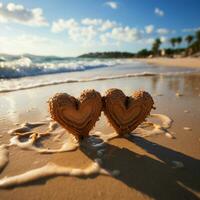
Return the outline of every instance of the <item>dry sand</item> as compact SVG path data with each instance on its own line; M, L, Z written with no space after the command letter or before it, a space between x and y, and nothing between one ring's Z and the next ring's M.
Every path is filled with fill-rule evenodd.
M171 117L175 121L169 131L175 135L176 139L171 139L162 134L145 138L131 136L128 138L117 138L109 142L105 146L105 152L100 156L96 150L83 145L75 151L52 154L41 154L35 151L21 149L16 146L9 147L9 161L6 167L1 171L0 178L20 174L30 170L45 166L47 163L52 162L65 167L71 167L85 169L92 164L99 155L102 161L101 167L109 171L115 171L115 176L105 176L98 173L96 174L77 177L67 176L53 176L41 179L15 187L7 189L0 189L0 199L18 199L22 200L29 199L70 199L74 200L79 199L87 200L134 199L155 199L159 200L192 199L200 199L200 134L199 130L200 112L200 74L194 74L192 75L182 75L173 77L161 77L157 76L128 78L112 80L82 83L71 83L0 94L0 107L1 105L0 126L1 136L0 140L2 144L8 143L11 137L7 132L11 129L17 127L23 122L42 121L49 117L47 100L57 92L66 92L77 97L83 89L89 88L93 88L102 94L109 88L113 87L122 89L126 95L130 95L135 89L142 89L148 91L154 98L156 109L153 113L161 113ZM106 121L103 114L94 129L105 134L112 133L113 130ZM38 142L39 148L43 143L49 147L59 148L62 143L62 138L56 142L50 136ZM46 130L38 126L37 132L43 132ZM189 127L192 131L185 131L183 127ZM177 92L183 96L176 96ZM185 110L189 110L186 114Z
M188 57L186 58L154 58L138 59L138 60L146 62L149 64L160 65L170 67L187 67L196 68L200 68L200 58L192 58Z

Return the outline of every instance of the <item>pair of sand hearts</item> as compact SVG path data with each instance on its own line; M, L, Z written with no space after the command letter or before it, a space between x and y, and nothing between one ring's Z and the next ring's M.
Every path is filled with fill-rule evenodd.
M110 123L119 135L121 135L132 132L137 126L143 122L148 115L149 115L154 103L152 98L150 94L144 91L138 91L134 92L132 96L126 96L121 90L117 89L108 89L104 97L101 97L100 93L94 90L87 90L83 91L79 99L78 99L65 93L59 93L52 97L49 101L49 105L51 117L70 132L78 138L84 136L88 136L90 131L98 120L103 110Z

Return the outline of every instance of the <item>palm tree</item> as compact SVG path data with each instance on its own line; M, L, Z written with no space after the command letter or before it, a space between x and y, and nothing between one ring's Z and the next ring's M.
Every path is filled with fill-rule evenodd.
M196 48L195 52L199 52L200 50L200 31L199 29L196 33L196 38L197 42L196 40L195 50Z
M172 38L171 37L170 42L173 48L175 47L177 40L176 38Z
M152 50L154 54L154 55L158 55L159 53L159 49L162 42L161 41L158 37L157 40L156 38L152 46Z
M199 44L200 42L200 31L199 29L196 33L196 38Z
M193 37L195 36L189 35L185 37L185 41L187 42L188 46L189 48L189 46L193 40L195 38Z
M177 37L176 40L177 44L180 45L182 41L182 37Z

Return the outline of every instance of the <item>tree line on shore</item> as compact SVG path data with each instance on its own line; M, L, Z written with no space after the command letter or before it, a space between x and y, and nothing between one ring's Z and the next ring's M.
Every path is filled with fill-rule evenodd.
M194 34L196 35L188 35L185 37L174 37L168 40L168 42L171 46L171 49L170 47L168 48L160 49L162 42L160 38L156 38L152 45L152 46L151 50L145 49L143 49L137 52L138 53L122 52L117 51L111 52L99 52L84 54L78 57L83 58L134 58L132 57L138 58L142 58L160 56L166 56L170 57L179 56L187 56L194 55L199 52L200 52L200 30L199 30ZM183 41L187 42L187 47L183 48L180 47Z
M122 52L115 51L111 52L96 52L92 53L84 54L78 57L81 58L131 58L135 56L136 54L128 52Z
M151 50L143 49L137 53L137 57L159 56L168 56L172 57L175 55L188 56L193 55L199 52L200 52L200 30L196 32L195 35L188 35L185 37L175 37L168 40L169 43L171 44L172 48L166 48L161 50L160 47L162 43L160 38L156 38L152 45L152 49ZM187 47L185 48L180 48L180 46L183 41L187 42Z

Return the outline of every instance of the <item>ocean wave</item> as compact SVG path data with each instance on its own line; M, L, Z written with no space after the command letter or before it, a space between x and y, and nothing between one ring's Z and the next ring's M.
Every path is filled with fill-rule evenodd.
M5 62L7 60L2 56L0 56L0 62Z
M68 59L62 60L54 59L52 58L51 62L34 62L28 57L23 57L16 60L0 62L0 78L2 79L19 78L29 76L33 76L51 74L70 72L81 71L89 70L91 69L107 67L116 65L117 64L121 64L125 62L118 59L114 60L86 59ZM44 58L43 61L45 61Z
M60 58L49 56L48 57L34 56L27 55L22 57L18 56L12 57L5 57L5 61L0 62L0 93L34 88L67 83L80 82L102 81L104 80L126 78L136 77L153 76L172 76L189 73L195 73L200 72L200 70L194 69L176 69L160 67L157 67L129 59L106 59L66 58ZM38 76L39 75L43 75L63 73L91 70L91 69L95 69L89 73L71 73L71 75L64 74L47 76ZM102 70L94 70L98 68L102 68ZM37 76L39 77L31 77L33 76Z

